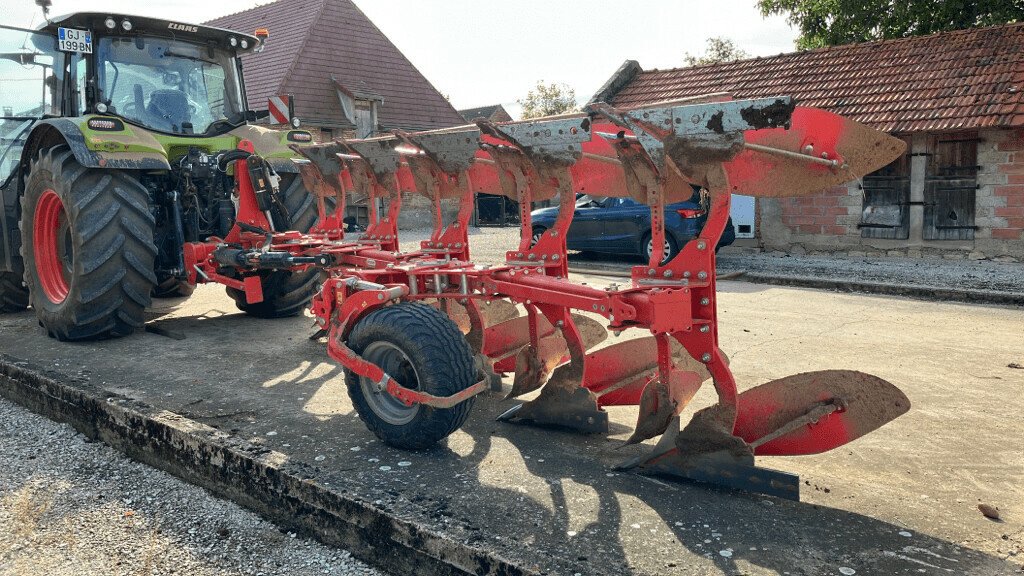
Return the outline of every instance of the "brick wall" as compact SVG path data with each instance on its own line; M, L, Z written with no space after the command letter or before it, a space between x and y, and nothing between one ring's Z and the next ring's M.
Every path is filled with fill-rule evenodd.
M976 250L988 257L1011 257L1024 260L1024 129L1019 128L1014 130L992 130L982 133L983 141L978 148L978 161L980 168L978 176L977 205L978 216L975 223L979 226L975 244Z
M992 240L1011 241L1024 241L1024 128L1012 131L1003 132L987 146L986 154L991 161L990 167L992 195L993 221L991 229Z
M856 198L856 204L850 201L850 189L846 186L836 186L821 194L805 197L780 199L779 203L781 222L798 235L825 235L842 236L850 234L860 235L856 226L860 216L860 199ZM851 219L851 215L856 219Z
M980 168L977 177L975 223L978 227L973 241L924 241L912 221L909 240L886 240L863 238L857 225L861 219L863 196L856 182L832 188L820 194L801 198L762 199L758 201L758 238L763 248L797 253L819 251L920 256L929 254L977 258L987 258L1024 260L1024 127L1012 130L992 129L980 131L977 152L977 162Z

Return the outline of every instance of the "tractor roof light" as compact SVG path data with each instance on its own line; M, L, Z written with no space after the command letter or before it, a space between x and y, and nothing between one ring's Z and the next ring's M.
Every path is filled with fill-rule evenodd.
M231 47L235 47L239 44L237 38L233 36L229 38L229 43Z
M244 39L243 38L240 42L240 45L243 50L248 49L249 43L248 45L248 40Z
M262 41L265 41L269 36L269 28L257 28L254 33L254 37L255 36Z
M124 31L127 32L132 30L133 26L130 20L126 19L121 22L121 26Z
M116 27L116 21L111 17L107 17L104 22L105 27L109 30L114 30Z

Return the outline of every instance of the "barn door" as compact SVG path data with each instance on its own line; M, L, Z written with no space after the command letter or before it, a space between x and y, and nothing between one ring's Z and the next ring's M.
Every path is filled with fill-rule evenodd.
M977 138L973 134L959 137L939 137L935 144L926 175L924 195L924 217L923 240L973 240L975 232L975 194L977 186Z
M906 153L895 161L879 170L862 178L863 205L861 221L858 225L864 238L894 239L909 239L910 164Z

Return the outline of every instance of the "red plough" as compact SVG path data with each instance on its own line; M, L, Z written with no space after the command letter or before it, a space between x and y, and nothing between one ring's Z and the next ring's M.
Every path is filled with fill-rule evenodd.
M662 436L654 450L623 465L785 497L799 497L796 477L754 466L754 456L809 454L833 449L877 428L909 409L909 400L890 383L860 372L830 370L789 376L740 392L717 340L715 248L727 222L731 192L763 197L805 196L854 179L886 165L904 150L902 141L824 111L798 107L787 97L734 101L714 96L626 109L595 105L583 113L501 124L481 122L474 126L296 147L306 159L299 165L306 187L318 196L321 220L309 234L273 230L266 212L274 194L273 175L262 159L239 150L235 168L241 201L236 225L227 239L188 246L187 261L192 281L224 283L243 291L251 304L261 299L260 271L322 269L326 278L312 305L330 356L343 365L352 400L363 421L385 442L402 448L424 448L460 428L476 395L501 386L497 374L515 372L509 399L540 390L538 395L505 411L501 419L560 426L587 432L606 432L609 406L638 405L640 416L628 444ZM598 288L569 281L565 240L578 191L601 196L627 196L651 206L653 249L649 264L634 267L629 285ZM521 240L499 266L471 262L468 229L475 191L502 194L520 203ZM664 263L664 206L690 198L695 186L707 190L710 211L704 229ZM436 229L417 251L399 252L397 221L403 193L422 194L432 201ZM341 225L346 196L360 195L386 211L371 210L371 225L358 239L346 239ZM559 216L553 227L533 238L530 217L531 201L558 200ZM701 411L681 430L679 416L702 384L711 379L719 402ZM648 335L594 350L612 332L643 330ZM443 220L444 200L459 204L455 219Z

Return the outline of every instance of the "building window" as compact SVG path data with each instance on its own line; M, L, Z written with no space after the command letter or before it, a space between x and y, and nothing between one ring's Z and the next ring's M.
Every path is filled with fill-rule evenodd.
M354 123L356 126L356 134L357 138L366 138L372 136L376 130L376 118L374 102L367 100L355 100L354 107Z
M977 148L978 138L976 133L967 132L951 134L940 134L929 137L930 154L925 176L924 199L924 217L923 240L973 240L975 231L975 196L977 185Z
M862 238L899 239L909 239L910 167L909 145L908 152L883 168L863 177L861 181L863 197L862 217L859 226Z

